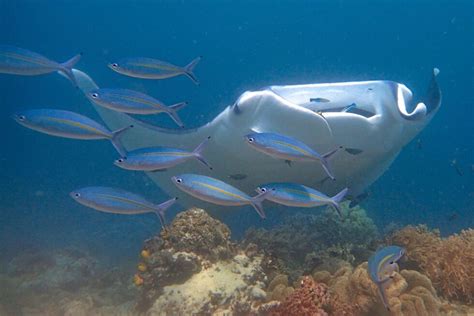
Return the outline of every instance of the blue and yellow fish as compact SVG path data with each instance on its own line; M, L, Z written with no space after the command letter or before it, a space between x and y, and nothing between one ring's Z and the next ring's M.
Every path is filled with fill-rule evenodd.
M37 53L24 49L7 45L0 45L0 73L12 74L29 76L45 74L53 72L59 72L66 76L75 85L77 85L74 75L72 73L72 68L81 58L82 54L78 54L67 61L63 63L58 63L47 58Z
M148 213L152 212L156 214L160 220L162 226L165 227L165 211L176 202L177 198L173 198L157 205L148 201L139 195L120 189L108 187L86 187L71 192L70 195L74 200L81 204L99 211L110 213L130 215Z
M55 136L74 139L89 140L108 139L119 153L124 156L126 154L124 149L118 140L124 132L134 126L128 126L112 132L102 125L87 117L73 112L61 110L49 109L36 109L21 112L14 114L13 117L18 123L28 128L44 133Z
M183 67L178 66L162 61L156 59L141 57L136 57L134 58L125 58L118 61L110 63L108 66L113 70L121 74L137 78L148 79L164 79L181 75L185 75L193 81L196 85L200 84L193 72L194 69L202 57L198 57L192 61L187 65Z
M329 197L322 193L316 190L300 184L292 183L269 183L261 185L256 189L258 193L272 192L266 198L267 200L284 205L294 207L315 207L323 205L328 205L334 208L338 213L341 218L343 218L342 212L339 204L348 192L347 187L333 197Z
M302 142L290 137L275 133L258 133L256 132L245 135L246 142L252 147L259 151L269 155L273 157L283 159L289 161L316 161L320 162L323 168L329 177L334 180L335 178L329 165L328 159L340 149L340 148L335 149L325 154L321 155L317 152Z
M207 143L211 137L210 136L195 148L196 149L191 152L177 148L163 147L155 147L138 149L127 153L126 157L119 158L114 163L121 168L129 170L150 171L164 170L177 165L191 159L196 159L207 167L212 170L211 166L203 156L202 153Z
M219 205L230 206L252 205L263 220L266 217L262 205L263 200L267 197L270 192L261 193L254 197L251 197L238 189L224 182L217 179L201 175L193 174L184 174L172 177L172 180L179 189L201 200Z
M176 112L188 104L185 102L181 102L173 105L167 106L158 100L150 96L140 92L126 89L111 89L104 88L100 89L96 89L89 91L86 95L92 102L100 106L120 112L143 115L165 113L169 115L179 127L184 127L184 124Z
M372 280L377 286L379 294L386 309L390 310L389 306L388 301L385 294L384 286L392 279L394 271L398 271L398 266L397 262L403 257L406 252L404 248L397 246L387 246L377 251L374 255L369 258L368 263L368 271L369 275Z

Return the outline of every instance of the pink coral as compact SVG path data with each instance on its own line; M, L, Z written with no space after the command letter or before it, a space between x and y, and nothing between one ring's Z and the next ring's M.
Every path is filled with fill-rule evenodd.
M329 304L330 298L328 287L324 284L315 282L312 278L313 277L305 276L301 282L300 288L295 289L293 293L288 296L282 303L269 311L269 315L276 316L289 316L293 315L310 316L327 316L328 314L324 311L323 307Z

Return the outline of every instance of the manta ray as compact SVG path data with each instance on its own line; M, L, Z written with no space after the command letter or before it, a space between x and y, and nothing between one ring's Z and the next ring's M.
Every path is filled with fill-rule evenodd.
M123 146L128 151L143 147L162 146L179 147L190 151L209 136L213 137L203 153L214 169L205 168L196 161L191 161L161 172L147 172L148 176L167 194L178 197L183 207L197 206L217 212L225 208L198 200L180 191L171 181L172 176L185 173L193 173L205 175L224 181L253 196L257 187L263 183L276 182L291 182L306 185L331 196L345 188L349 188L349 198L355 200L366 192L367 188L387 170L405 145L417 135L430 121L437 112L441 103L441 94L436 78L439 72L435 67L425 96L417 103L413 101L413 93L403 84L385 80L291 85L273 85L258 90L244 92L239 98L208 123L198 128L173 130L157 127L126 114L117 112L92 104L110 130L114 130L131 124L135 126L122 139ZM270 157L255 150L246 143L244 136L252 131L277 133L298 139L321 154L339 147L343 148L329 159L336 180L329 179L320 164L312 162L294 162L289 164L282 160ZM73 68L73 73L80 89L85 93L99 86L84 72ZM351 110L346 112L349 105Z

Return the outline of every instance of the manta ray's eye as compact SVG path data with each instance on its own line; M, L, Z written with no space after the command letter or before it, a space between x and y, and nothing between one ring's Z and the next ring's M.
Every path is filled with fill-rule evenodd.
M176 178L176 182L178 183L182 183L184 181L180 178Z
M118 64L117 63L113 63L110 65L114 68L117 68L118 66Z
M249 143L252 143L256 140L252 137L249 137L248 140Z
M93 99L94 97L94 99L98 98L99 94L98 96L98 93L92 93L91 95Z

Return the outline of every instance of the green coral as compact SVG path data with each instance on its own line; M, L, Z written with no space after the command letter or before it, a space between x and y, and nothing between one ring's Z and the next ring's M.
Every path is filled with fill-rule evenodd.
M310 272L316 267L321 266L328 262L334 263L334 259L349 262L356 265L369 258L371 245L377 240L378 234L376 226L366 214L364 209L360 207L349 209L347 203L342 205L344 216L344 221L331 209L327 209L318 214L305 214L299 213L286 218L283 224L269 230L251 228L246 233L244 243L255 243L268 254L277 259L284 273L290 274L290 278L294 279L299 275Z

